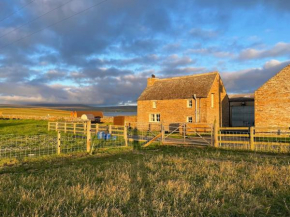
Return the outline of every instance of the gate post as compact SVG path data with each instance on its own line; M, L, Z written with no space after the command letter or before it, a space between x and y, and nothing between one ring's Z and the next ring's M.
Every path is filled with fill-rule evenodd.
M59 155L61 152L61 136L60 131L57 131L57 154Z
M215 123L214 128L214 147L218 148L219 146L218 136L219 128L218 130L218 125L219 124Z
M73 123L73 133L76 134L76 123Z
M87 133L87 144L86 142L87 147L86 149L88 153L89 151L90 153L91 147L91 121L87 121L86 127Z
M165 137L165 133L164 126L165 125L161 124L161 141L162 145L163 145Z
M253 152L255 150L254 137L254 127L250 127L250 148Z

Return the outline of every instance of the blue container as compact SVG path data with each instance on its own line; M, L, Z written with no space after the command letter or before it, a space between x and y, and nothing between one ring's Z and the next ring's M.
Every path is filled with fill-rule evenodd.
M104 136L105 140L110 140L111 136L111 134L105 134L105 138Z
M98 132L97 134L97 138L100 139L104 139L104 137L105 133L103 132Z
M116 136L112 136L112 140L115 141L117 140L117 137Z

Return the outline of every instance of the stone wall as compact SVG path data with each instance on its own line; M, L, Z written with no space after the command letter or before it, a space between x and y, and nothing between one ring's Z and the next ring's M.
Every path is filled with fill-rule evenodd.
M290 65L289 65L281 71L267 82L255 92L255 127L290 127L290 69Z

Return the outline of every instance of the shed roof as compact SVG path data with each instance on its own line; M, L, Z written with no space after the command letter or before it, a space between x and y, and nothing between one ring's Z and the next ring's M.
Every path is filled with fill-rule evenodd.
M84 114L91 114L95 116L93 117L98 117L103 118L104 117L103 112L99 111L76 111L77 117L80 117Z
M188 76L176 77L156 80L152 86L148 86L143 92L140 96L138 100L157 100L178 99L187 99L191 98L195 93L197 97L201 98L205 98L207 97L215 79L219 72L210 72L212 73L199 74Z

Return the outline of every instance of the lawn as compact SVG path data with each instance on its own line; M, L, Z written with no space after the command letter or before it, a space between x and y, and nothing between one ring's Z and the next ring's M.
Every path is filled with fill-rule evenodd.
M275 155L259 154L248 152L237 152L204 148L167 147L157 146L150 149L117 148L101 149L94 155L77 155L36 159L0 169L0 216L290 216L290 157L286 155Z
M42 134L46 134L48 133L47 128L48 123L47 121L37 120L0 120L0 136L3 135L11 134L18 135L31 135Z

